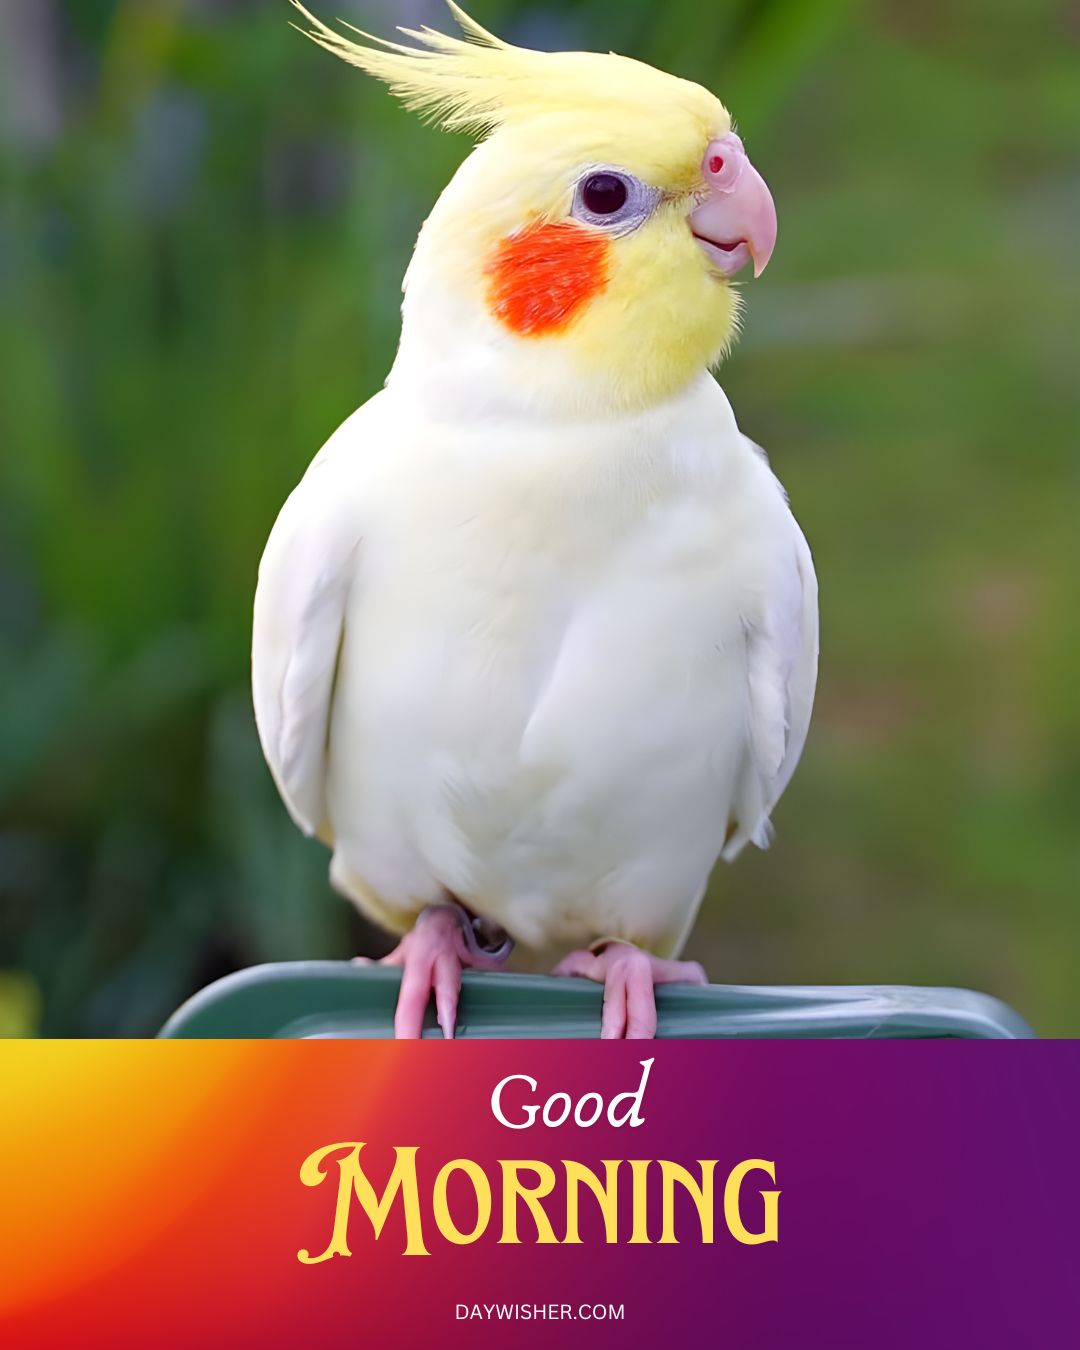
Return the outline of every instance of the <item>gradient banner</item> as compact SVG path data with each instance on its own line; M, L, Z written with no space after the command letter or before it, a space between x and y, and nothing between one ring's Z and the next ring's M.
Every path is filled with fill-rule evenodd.
M743 1347L1018 1347L1080 1344L1080 1299L1076 1298L1080 1055L1076 1042L831 1042L491 1043L30 1041L0 1043L0 1345L17 1350L65 1347L165 1350L438 1345L727 1345Z

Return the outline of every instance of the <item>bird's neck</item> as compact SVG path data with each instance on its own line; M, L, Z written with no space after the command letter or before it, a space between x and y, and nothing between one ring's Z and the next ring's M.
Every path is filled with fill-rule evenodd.
M510 419L593 420L631 417L665 406L711 376L703 369L690 372L682 385L656 393L631 370L596 371L583 368L570 343L560 336L522 338L503 330L472 291L418 270L413 264L402 308L403 325L398 352L386 383L441 419Z

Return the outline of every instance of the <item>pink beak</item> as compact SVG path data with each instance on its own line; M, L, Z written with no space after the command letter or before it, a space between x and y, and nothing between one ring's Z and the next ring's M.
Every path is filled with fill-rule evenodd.
M732 132L710 142L701 169L708 186L708 195L689 215L691 230L715 266L727 276L732 276L752 259L756 278L764 270L774 249L777 232L777 218L772 196L762 177L748 159L739 136Z

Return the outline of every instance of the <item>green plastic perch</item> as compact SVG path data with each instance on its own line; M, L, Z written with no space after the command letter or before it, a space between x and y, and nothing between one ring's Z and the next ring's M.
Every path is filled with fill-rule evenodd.
M994 997L962 989L891 986L667 986L657 988L658 1037L696 1039L761 1038L820 1038L861 1039L955 1038L1026 1039L1035 1035L1019 1015ZM225 977L192 996L169 1020L159 1035L170 1038L332 1038L385 1039L390 1037L401 971L326 960L256 966ZM456 1033L458 1039L593 1039L599 1034L602 988L588 981L519 974L465 972ZM423 1036L438 1039L442 1035L429 1008Z

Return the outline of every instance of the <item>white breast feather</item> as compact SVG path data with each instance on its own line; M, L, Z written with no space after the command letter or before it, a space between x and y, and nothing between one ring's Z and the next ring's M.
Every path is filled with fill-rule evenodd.
M384 922L404 924L419 905L447 887L528 942L619 935L674 950L686 932L713 861L767 840L768 816L802 753L813 699L818 647L816 584L809 550L766 463L739 434L722 391L709 378L669 409L637 415L632 427L505 425L497 418L471 419L467 432L424 416L391 387L352 417L328 443L280 513L260 568L253 643L253 689L260 740L281 794L298 825L335 846L334 882Z

